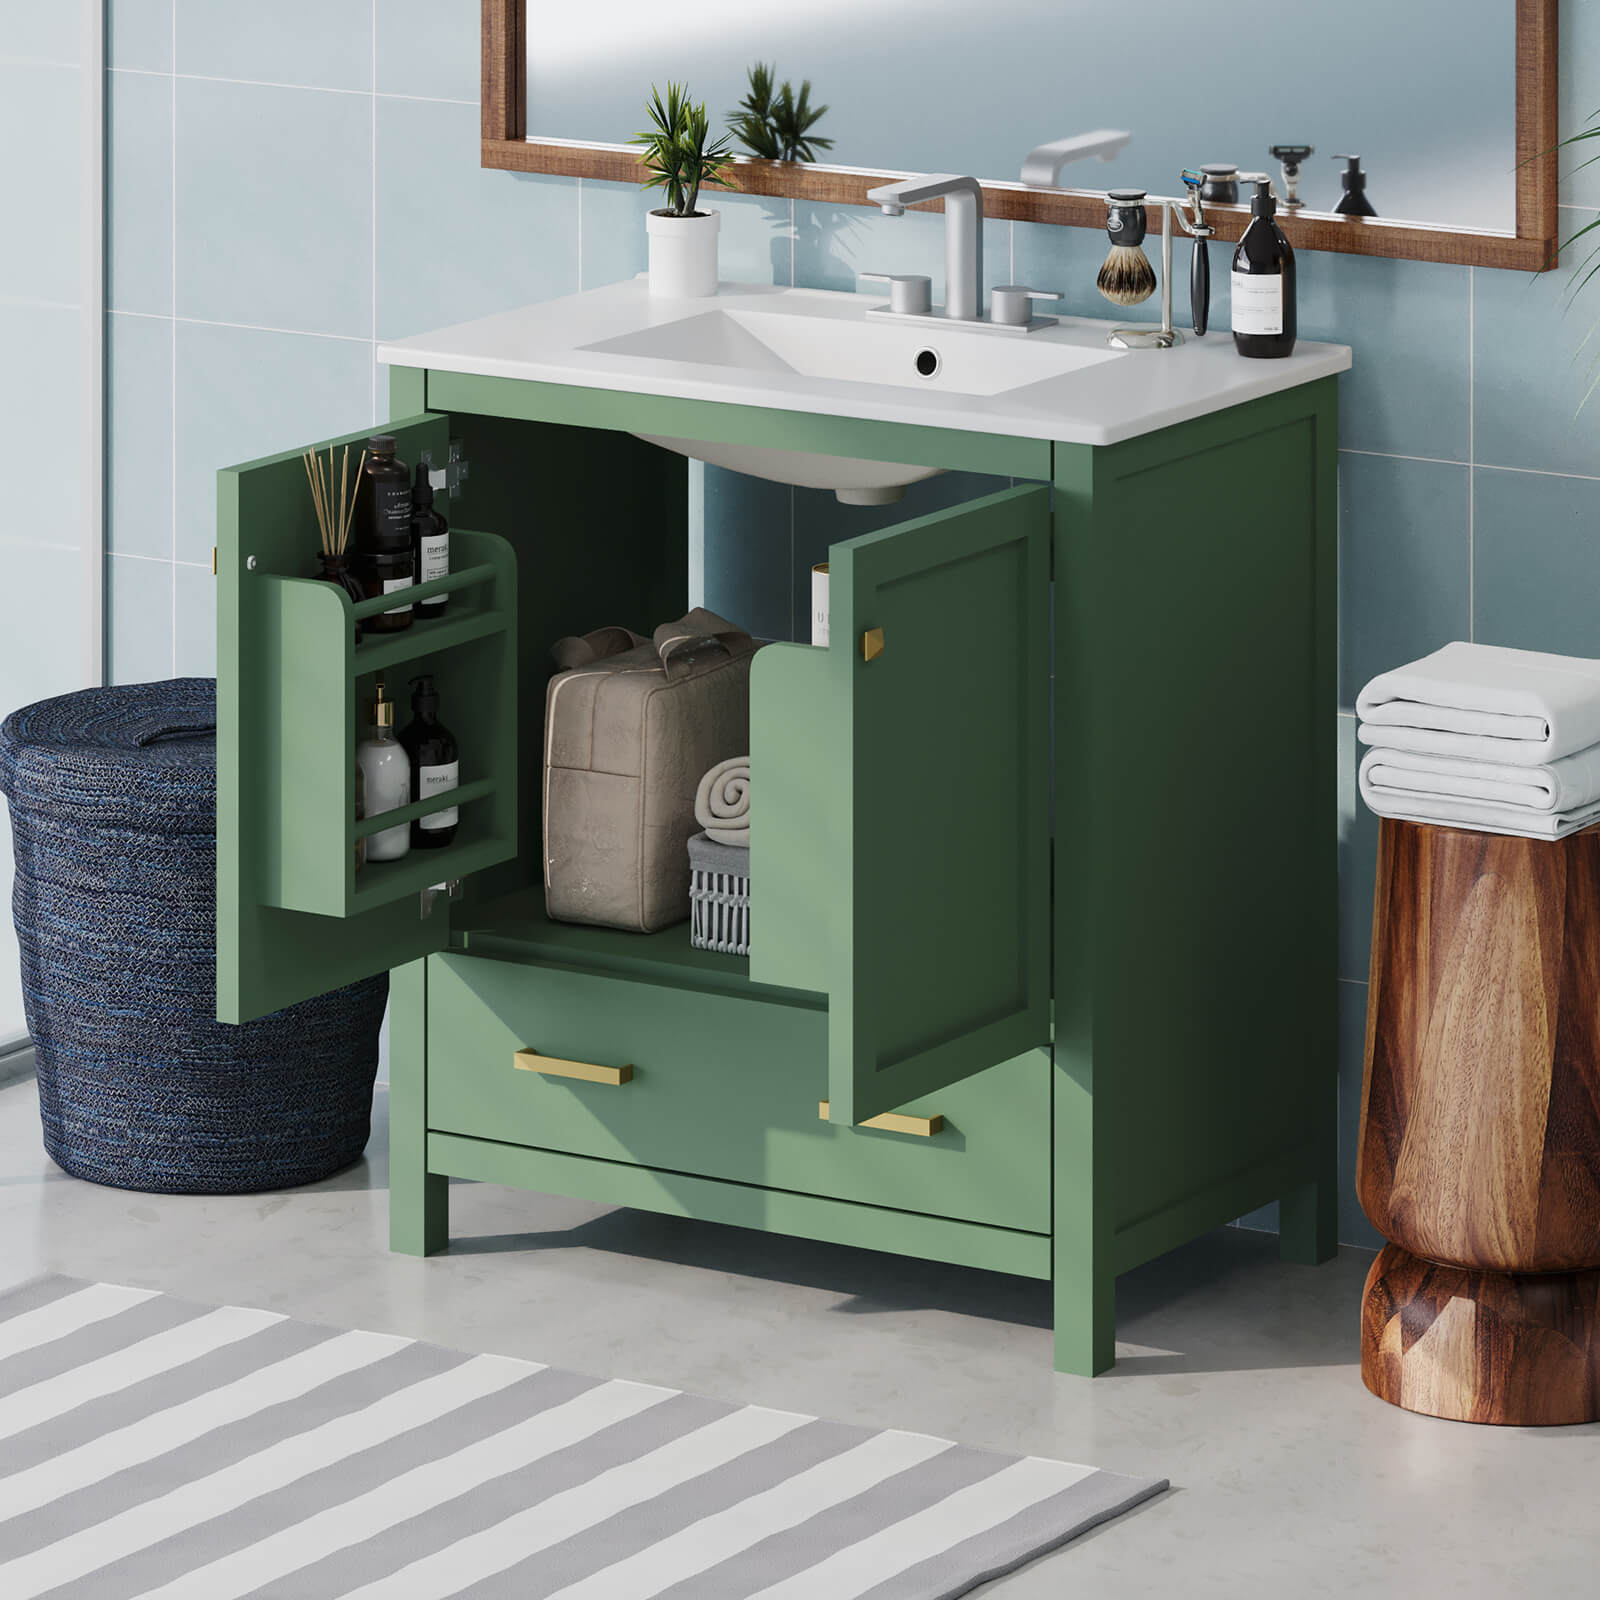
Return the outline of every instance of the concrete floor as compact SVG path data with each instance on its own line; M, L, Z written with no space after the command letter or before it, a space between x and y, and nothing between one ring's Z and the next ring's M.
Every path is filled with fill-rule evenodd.
M1388 1592L1424 1596L1594 1596L1600 1589L1600 1426L1548 1431L1473 1428L1400 1413L1366 1394L1356 1367L1356 1305L1370 1255L1350 1248L1321 1270L1280 1265L1272 1236L1225 1229L1120 1281L1118 1367L1092 1382L1052 1373L1048 1289L1039 1283L481 1186L453 1186L453 1250L426 1263L387 1253L384 1095L369 1160L327 1183L283 1194L221 1199L140 1196L67 1179L41 1152L32 1080L0 1088L0 1286L46 1270L152 1287L202 1299L266 1307L340 1326L378 1330L859 1422L937 1433L973 1445L1048 1455L1173 1480L1163 1498L984 1591L985 1600L1296 1597Z

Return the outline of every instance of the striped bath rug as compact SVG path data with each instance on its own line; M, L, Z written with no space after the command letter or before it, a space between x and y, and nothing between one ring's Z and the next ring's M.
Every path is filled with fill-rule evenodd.
M852 1426L371 1333L336 1331L260 1310L205 1306L148 1291L49 1276L0 1294L0 1597L63 1600L436 1600L447 1596L515 1600L945 1600L1016 1567L1160 1491L1166 1484L1048 1460L980 1452L924 1435Z

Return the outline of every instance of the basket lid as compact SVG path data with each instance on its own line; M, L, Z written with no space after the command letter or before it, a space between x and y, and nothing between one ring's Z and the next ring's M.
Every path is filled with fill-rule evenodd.
M43 810L102 826L119 826L146 833L213 832L215 824L215 680L188 677L151 683L89 689L40 701L13 712L0 726L0 788L15 809Z

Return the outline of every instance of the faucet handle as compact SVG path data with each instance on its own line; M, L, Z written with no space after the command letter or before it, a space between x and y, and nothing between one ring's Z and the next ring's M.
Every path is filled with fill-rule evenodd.
M899 314L918 315L929 314L932 308L931 280L927 275L861 272L857 274L858 280L888 283L890 295L889 310Z
M1032 302L1038 300L1062 300L1062 293L1038 290L1024 285L1003 285L990 290L990 318L995 323L1007 326L1024 326L1033 319Z

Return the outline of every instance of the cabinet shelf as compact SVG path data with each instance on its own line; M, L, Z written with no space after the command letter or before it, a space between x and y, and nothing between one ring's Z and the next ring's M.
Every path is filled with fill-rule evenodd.
M473 954L634 977L664 984L788 1003L812 1009L826 1008L825 995L751 981L748 959L692 947L688 921L653 934L551 921L546 912L542 890L534 890L452 910L452 936L456 943Z
M462 841L459 835L457 841L440 850L415 850L396 862L368 862L356 876L351 902L352 916L414 896L434 885L465 876L502 861L515 852L515 840L499 834L487 834Z
M443 793L439 793L401 807L370 815L354 823L353 838L362 838L434 813L449 806L462 807L495 793L496 785L491 779L478 779Z
M413 661L496 634L504 633L510 625L510 615L496 608L430 621L416 621L407 629L390 634L382 634L364 638L353 650L353 672L357 678L385 671L398 664Z

